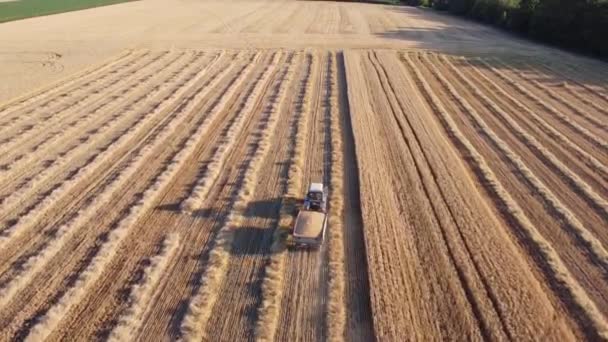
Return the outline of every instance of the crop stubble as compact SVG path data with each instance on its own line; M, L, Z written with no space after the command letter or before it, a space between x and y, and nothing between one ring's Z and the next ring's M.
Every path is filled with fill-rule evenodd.
M608 287L607 172L605 90L584 83L589 71L555 71L555 66L490 58L469 58L396 50L147 50L129 51L111 59L81 77L74 77L0 107L3 156L0 250L0 307L1 339L77 338L182 339L334 340L407 339L524 339L531 336L548 339L607 338ZM322 181L330 187L328 242L318 251L288 251L282 242L309 182ZM314 13L327 25L307 20L306 29L313 33L340 30L361 30L358 14L328 3ZM275 30L283 21L260 22L280 5L267 4L251 9L257 19L222 30L252 32ZM369 31L395 26L394 18L373 17Z

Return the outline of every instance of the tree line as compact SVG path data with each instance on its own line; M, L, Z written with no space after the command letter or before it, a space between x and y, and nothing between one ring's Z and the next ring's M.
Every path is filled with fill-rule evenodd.
M401 0L407 4L415 6L425 6L463 16L511 30L538 40L591 53L602 58L608 57L608 0Z

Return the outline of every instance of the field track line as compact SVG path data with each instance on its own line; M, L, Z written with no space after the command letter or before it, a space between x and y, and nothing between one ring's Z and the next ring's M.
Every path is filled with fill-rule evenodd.
M542 235L531 222L517 203L500 182L482 156L460 130L422 75L407 56L402 55L410 69L413 70L417 83L434 111L449 134L455 142L459 150L465 150L466 160L470 160L469 164L486 189L499 204L498 208L515 222L517 227L522 231L532 244L531 248L542 256L542 261L550 269L543 272L550 282L560 284L555 286L563 287L572 298L574 303L587 317L593 329L593 335L604 340L608 339L608 322L582 287L574 278L553 247Z
M608 203L574 172L573 172L552 153L547 149L533 136L524 129L507 113L499 107L485 94L455 67L447 60L447 64L462 82L496 114L498 115L508 124L509 128L516 132L519 138L523 140L524 144L533 151L538 153L553 166L552 170L556 170L560 176L566 178L567 182L577 194L582 193L587 201L594 209L598 210L600 215L608 220ZM424 60L439 74L435 65L425 55ZM442 83L448 82L444 77ZM483 123L484 128L489 127Z
M189 341L205 339L206 324L217 299L217 288L223 281L226 274L234 232L233 227L241 223L243 219L243 213L255 190L257 182L257 177L270 146L270 140L274 134L274 130L277 126L278 118L283 102L276 104L277 99L283 99L283 95L286 88L286 83L290 83L292 79L292 60L295 54L291 52L283 63L280 77L272 81L271 75L278 73L281 68L277 65L282 59L279 53L275 54L273 62L265 71L265 80L259 84L263 87L253 93L262 97L275 82L272 96L273 102L267 105L264 110L268 118L262 127L258 127L260 134L257 143L257 147L246 168L242 186L238 189L238 193L231 199L233 209L211 243L207 265L199 281L201 285L190 301L187 312L181 324L181 339Z
M588 130L572 120L568 117L532 93L520 84L512 79L503 72L497 69L481 58L479 61L487 67L491 71L500 78L512 86L518 92L546 110L559 121L566 125L583 136L586 140L602 149L603 152L608 152L608 142L598 137Z
M98 281L106 267L117 253L120 246L124 240L130 233L131 229L144 214L152 209L173 179L185 165L200 144L204 143L204 139L207 126L203 124L197 126L194 132L187 137L182 147L174 156L164 169L144 192L134 205L130 207L128 214L120 220L116 227L108 235L106 239L84 271L80 273L74 285L55 303L48 310L29 331L26 341L38 341L46 338L50 335L73 306L77 304L86 293L88 289ZM227 73L229 67L222 72Z
M112 156L114 150L128 145L131 134L142 131L147 121L142 119L136 126L130 129L130 134L126 134L115 141L103 152L99 154L95 157L95 161L87 165L87 167L81 169L72 178L56 188L41 201L24 216L19 217L16 223L4 228L0 233L0 250L17 234L22 233L36 223L40 215L47 211L62 194L66 193L83 178L88 178L84 175L91 175L104 161ZM170 98L176 98L180 100L176 101L166 101L169 107L159 106L153 111L147 114L151 119L166 112L174 110L181 100L187 96L189 91L193 91L197 83L207 76L207 71L216 63L212 62L199 72L195 78L186 82L181 89L171 94L166 94Z
M428 202L434 218L438 225L439 234L446 249L450 263L455 272L478 328L484 339L488 340L513 339L500 309L500 304L496 301L491 288L475 261L462 234L462 228L447 200L444 191L437 181L439 177L431 165L429 158L417 133L408 116L403 104L399 99L391 78L374 51L370 56L370 61L384 90L395 121L398 125L401 136L413 161L413 165L425 196ZM459 250L458 246L450 243L447 224L443 219L446 215L461 239L462 246ZM475 294L475 278L479 279L482 285L480 292L487 292ZM471 269L467 271L464 263L470 264ZM481 297L487 297L487 302L483 303ZM443 206L443 216L441 210Z
M86 208L82 208L71 220L58 228L54 238L41 252L24 262L20 273L0 288L0 306L5 304L18 292L20 288L31 280L33 276L45 267L45 261L50 261L77 232L79 227L91 220L97 212L107 205L115 195L128 185L129 180L135 176L145 161L153 157L156 150L161 147L189 116L193 106L197 105L199 101L192 101L178 113L176 117L169 122L167 127L148 144L144 146L122 171L114 179ZM204 91L195 94L199 97L204 97L235 67L233 62L231 66L223 70L209 80L210 86Z
M150 259L150 264L145 268L144 272L143 279L132 287L128 301L130 305L122 314L118 320L118 322L110 334L108 340L117 342L122 341L132 341L138 338L146 313L160 295L159 285L165 281L170 267L174 263L179 250L183 248L178 234L174 233L164 239L161 251L156 255Z
M108 111L116 113L112 115L91 116L92 120L104 118L98 125L92 125L87 121L70 127L48 142L46 147L19 159L17 167L10 168L10 172L4 172L3 177L7 180L7 184L17 180L28 168L30 169L37 158L53 156L53 149L58 144L53 144L53 140L62 138L61 143L74 138L77 133L83 131L94 132L86 137L86 143L81 143L61 152L57 158L50 164L45 164L43 171L36 173L34 177L28 178L11 191L10 195L0 200L4 207L4 212L9 212L8 206L20 198L31 198L25 195L28 191L35 190L36 186L42 184L48 175L56 177L59 169L65 165L69 165L72 160L77 160L79 155L90 151L91 147L108 140L108 134L112 133L116 126L120 127L120 123L132 121L135 114L144 115L146 114L127 109L134 108L138 103L151 98L158 92L162 93L160 78L164 76L160 73L169 68L173 68L176 61L187 55L183 55L167 64L155 73L150 73L144 76L147 81L160 81L152 90L134 99L130 97L113 105ZM194 63L197 57L192 56L190 62L183 65L170 80L177 77L179 73ZM139 92L144 84L131 88ZM127 111L125 115L122 110Z
M549 97L555 101L566 107L573 113L585 120L592 125L600 129L605 132L608 130L608 126L605 121L602 121L576 107L568 101L563 99L561 96L555 94L554 91L544 84L535 79L526 76L524 72L514 69L514 67L508 63L498 58L494 58L504 69L531 83L541 90Z
M300 196L303 163L306 157L305 152L306 134L308 130L308 121L310 110L310 103L307 95L312 92L311 75L315 75L319 67L319 63L315 55L309 52L306 56L305 69L302 77L299 81L300 85L297 97L298 104L294 114L294 122L290 135L294 138L290 148L290 158L285 196L282 200L279 215L279 219L274 230L270 249L271 255L264 270L264 276L261 287L262 291L261 304L257 311L257 318L254 330L254 336L257 341L274 341L276 333L284 287L284 276L287 253L284 239L286 234L291 228L294 219L293 212L296 207L295 199Z
M39 88L17 97L6 101L0 104L0 120L3 120L6 115L5 111L10 107L17 107L13 110L18 110L21 106L28 105L43 95L46 96L55 92L63 90L63 88L81 80L83 76L90 77L95 77L97 74L114 65L123 62L128 58L133 58L134 50L126 50L98 64L86 68L50 84L45 85Z
M427 58L424 58L425 64L431 72L441 83L472 119L478 127L482 129L482 134L487 136L491 140L493 145L501 151L508 159L511 164L515 167L517 171L534 190L543 198L543 202L552 209L554 213L558 215L557 219L561 220L569 226L571 231L584 245L588 247L591 253L601 262L604 272L608 272L608 253L600 241L588 230L584 226L580 221L555 195L524 163L519 156L509 147L507 143L498 136L475 109L460 95L443 75L439 71L433 63L429 62ZM512 128L518 131L522 130L514 121ZM483 98L485 95L476 92L476 95ZM561 164L555 164L556 167L566 167ZM523 131L518 134L528 134ZM463 81L467 82L466 77Z
M509 99L520 110L524 112L541 127L545 133L554 139L561 142L565 147L574 150L577 155L584 160L587 165L593 168L600 173L602 178L608 179L608 167L599 161L592 155L581 148L566 136L550 125L538 115L528 107L518 100L480 71L467 60L467 64L471 66L475 72L475 74L480 76L498 92L503 97ZM443 55L442 58L449 63L449 59Z
M0 169L10 169L14 162L22 161L24 154L16 156L8 152L17 152L33 142L35 143L33 150L35 151L42 145L49 143L56 136L72 135L67 133L75 130L79 132L83 130L82 126L90 120L96 118L93 114L114 102L119 97L118 93L127 89L121 81L126 77L131 83L137 80L129 80L142 73L146 74L147 70L140 70L161 61L166 54L154 56L149 60L143 60L141 64L135 63L131 66L121 70L111 77L104 78L96 88L87 90L83 93L84 100L76 100L71 104L55 112L48 117L38 119L34 119L34 124L27 125L25 130L21 130L14 135L4 140L0 145L0 152L3 156L2 160L6 160ZM98 94L92 96L86 96L91 91ZM46 138L47 132L51 134ZM64 122L71 119L71 122ZM41 141L36 140L42 137Z

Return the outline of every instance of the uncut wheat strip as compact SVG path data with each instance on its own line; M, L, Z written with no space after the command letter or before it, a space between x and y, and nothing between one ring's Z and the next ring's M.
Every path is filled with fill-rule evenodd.
M606 131L608 127L605 122L599 120L593 116L581 110L555 93L551 88L535 79L532 78L526 75L523 71L515 70L513 66L500 59L494 59L508 71L533 84L537 87L541 89L548 96L552 99L566 107L572 112L582 118L586 120L593 125ZM527 63L526 66L531 67Z
M280 311L284 288L284 275L287 255L284 234L290 230L293 223L293 212L296 206L295 199L299 196L302 186L304 160L306 149L306 136L308 129L311 110L310 99L313 89L313 84L310 77L318 72L318 57L308 52L306 58L306 63L298 98L301 103L295 109L300 118L294 118L293 130L291 135L294 139L288 172L286 198L282 201L279 213L279 220L273 233L270 258L265 268L261 287L262 291L261 305L258 309L258 317L255 325L254 334L257 341L274 341L278 325Z
M576 216L555 195L527 166L520 157L509 146L505 141L501 139L474 108L460 95L443 75L439 71L433 63L424 56L426 64L433 75L439 80L452 96L465 110L468 115L472 118L476 125L482 129L482 134L486 135L493 143L509 160L516 169L537 192L543 198L543 202L552 208L559 215L559 219L563 220L574 232L577 237L589 247L591 252L602 262L604 269L608 269L608 253L600 241L588 230L584 226ZM530 142L535 141L514 122L509 122L513 129L517 131L519 135ZM501 111L488 98L487 104L491 107L498 113ZM560 168L565 168L564 164L558 163L554 160L554 166ZM483 99L486 95L476 91L476 95ZM544 149L540 144L534 147L539 150ZM545 151L547 159L552 156L548 151ZM466 83L471 83L465 78L461 79ZM562 169L562 172L566 173L567 169ZM498 115L506 115L504 112Z
M177 79L180 73L192 65L199 57L191 56L190 62L184 65L168 79L161 83L164 76L161 71L173 67L175 60L157 72L151 73L147 76L153 82L159 82L153 90L143 93L137 98L128 100L124 103L117 104L107 111L116 113L112 115L98 115L97 119L104 118L100 126L95 126L94 133L87 137L86 142L75 146L60 154L51 165L47 165L41 172L36 173L34 177L27 179L23 182L6 197L2 201L3 208L0 213L12 213L14 209L22 200L35 197L35 191L39 185L45 184L46 180L52 177L58 181L58 173L73 161L89 153L92 147L105 142L111 144L111 137L115 134L115 130L132 122L136 122L147 113L133 108L149 108L145 104L163 92L163 88L170 88L166 85ZM30 153L19 161L19 168L15 167L2 175L7 184L18 179L27 168L31 168L36 159L50 155L57 144L62 144L72 139L77 132L93 127L88 121L80 125L74 125L75 131L68 129L53 143L49 142L48 147L35 153ZM145 88L144 84L133 88L140 92ZM169 92L165 90L165 97L170 96ZM98 149L103 150L104 146ZM5 215L0 214L0 218Z
M26 111L16 111L11 119L1 124L0 125L0 146L10 143L15 136L10 135L16 133L17 137L32 130L35 126L46 125L48 119L56 119L65 117L63 111L70 108L81 106L82 101L86 103L93 100L98 100L102 97L100 94L93 96L86 96L90 91L103 89L104 82L109 82L121 80L116 76L133 69L139 63L141 63L141 58L148 56L148 51L140 56L136 56L112 70L100 75L98 77L79 84L65 93L48 95L49 98L35 107L30 108ZM27 125L28 120L33 124ZM23 125L19 129L17 125Z
M608 142L596 136L585 128L575 122L567 116L561 113L531 92L516 81L515 81L504 73L491 65L483 59L478 60L496 75L503 80L514 87L520 94L526 97L549 112L557 119L580 134L586 139L595 145L608 152Z
M94 79L98 74L103 74L109 69L116 65L137 57L133 50L127 50L107 59L100 63L86 68L73 74L52 83L0 104L0 120L4 120L6 116L21 109L26 106L34 104L39 100L61 91L68 91L82 82L86 82L90 79Z
M79 210L73 218L59 227L53 239L42 251L26 260L20 268L20 272L0 289L0 308L7 303L24 286L29 283L37 273L44 269L47 262L51 260L78 231L78 229L87 223L119 193L128 185L131 179L135 177L146 161L154 157L156 150L165 144L168 140L188 118L194 107L200 99L208 95L211 90L216 87L223 78L227 74L236 66L233 62L230 67L223 70L219 76L211 78L209 85L202 91L197 93L197 97L192 100L189 105L183 108L159 135L155 136L152 141L145 145L129 163L100 194L96 196L88 206ZM201 124L197 131L203 133L208 129ZM241 72L241 79L245 78L246 74ZM204 120L208 121L206 116Z
M152 306L159 295L158 290L160 285L169 269L174 262L180 248L180 239L178 234L174 233L165 238L160 253L151 258L148 266L144 270L142 279L132 287L128 301L128 308L119 316L117 324L109 335L108 340L117 342L122 341L133 341L138 336L145 318L146 311Z
M201 208L209 191L222 171L226 160L230 154L236 143L243 127L255 108L257 98L251 95L258 91L258 88L252 87L247 94L245 103L242 107L238 109L238 114L231 124L227 132L222 137L219 145L212 156L203 176L197 181L190 195L184 200L180 206L182 210L191 213ZM220 104L214 112L216 116L223 105ZM261 74L259 81L265 74Z
M271 97L272 101L265 110L267 114L267 122L259 129L260 133L256 149L248 164L242 185L233 199L232 211L228 216L224 224L217 233L213 240L207 265L199 281L201 285L191 300L186 314L181 324L181 339L188 341L198 341L204 339L206 326L218 296L217 289L223 282L226 275L231 246L234 235L234 228L241 224L244 219L243 214L256 188L258 175L264 160L270 148L270 141L274 135L274 131L277 126L280 109L284 103L276 104L277 99L283 99L286 87L285 83L290 83L293 65L290 63L294 53L290 53L280 79L276 81L274 93ZM273 63L267 70L268 73L277 67L279 54L276 54ZM265 83L271 81L266 79Z
M529 219L518 204L504 187L483 157L461 131L450 115L417 68L407 55L401 55L414 73L416 80L432 108L438 116L444 127L460 146L466 150L467 159L474 162L468 164L477 171L478 177L482 178L482 183L489 193L493 194L495 199L500 201L502 205L497 206L499 210L504 212L513 219L535 246L551 269L551 276L561 283L569 293L575 303L584 313L591 322L598 335L604 339L608 339L608 323L605 318L580 284L576 281L551 244L546 240Z
M327 340L332 341L344 341L346 330L346 285L344 245L343 235L344 227L343 221L344 211L344 202L343 198L344 190L343 168L344 162L342 140L343 133L340 117L340 112L337 106L337 88L338 82L336 70L336 64L333 60L328 65L328 74L330 78L328 89L331 106L328 108L330 120L331 159L330 182L330 197L329 202L330 206L328 239L329 249L328 258L329 274L326 331L328 331Z
M130 208L128 213L107 236L106 240L101 246L91 261L73 284L57 302L52 305L49 309L31 329L25 341L39 341L45 339L52 333L72 307L80 302L90 287L94 285L101 276L104 270L118 252L120 246L140 217L147 212L153 209L157 202L175 177L194 153L199 145L204 142L205 133L207 126L199 125L193 134L189 135L182 149L178 151L165 168L155 179L151 186L146 189L140 199Z
M466 63L471 66L475 73L481 77L490 84L493 88L499 92L501 96L506 98L516 105L517 108L525 112L535 122L542 127L544 131L553 138L559 141L568 148L573 150L590 166L601 173L602 178L608 178L608 167L599 161L592 155L585 151L576 144L572 142L569 138L550 125L538 115L528 107L514 97L479 70L467 60L465 59ZM447 57L443 56L443 60L448 60Z
M471 89L476 96L482 99L485 104L490 107L493 112L501 117L518 135L530 149L538 151L554 168L551 170L556 170L562 177L566 178L568 182L576 193L583 193L587 200L595 207L599 209L602 216L608 217L608 202L599 195L585 182L576 174L573 172L550 151L546 148L533 136L524 129L508 114L497 105L459 70L448 60L444 60L457 77L466 84L469 89ZM436 66L429 62L434 70L437 71ZM427 55L424 60L429 61ZM442 75L438 75L447 81Z
M42 217L44 213L50 209L57 200L67 193L83 179L87 178L94 173L97 168L113 155L114 151L122 148L128 145L131 141L131 137L145 131L143 129L148 121L143 119L101 153L95 156L94 161L85 167L80 169L76 174L56 188L26 214L17 218L17 222L9 226L2 229L0 237L0 250L12 239L16 236L28 230ZM169 95L163 105L157 107L146 115L146 118L153 118L177 105L179 101L177 100L187 95L188 91L193 90L197 83L207 76L207 71L212 67L218 59L211 63L197 73L196 76L188 81L177 91ZM224 74L230 69L227 69L221 73Z
M50 144L55 137L71 136L88 128L85 124L94 119L100 120L100 118L94 115L105 107L113 104L121 91L125 89L131 90L132 84L137 81L137 77L149 73L147 67L157 67L158 63L164 62L162 54L149 60L143 60L141 64L136 64L118 73L106 82L102 81L97 90L98 95L87 96L85 100L74 102L68 106L54 111L49 109L49 113L57 113L56 115L50 114L50 118L37 119L34 124L28 126L27 131L22 131L0 144L1 161L12 160L3 164L3 170L10 169L15 161L24 159L24 154L18 155L23 146L45 135L50 131L49 137L42 140L37 144ZM133 79L128 83L128 87L122 82L124 78L128 80ZM121 96L125 97L129 95L129 90Z

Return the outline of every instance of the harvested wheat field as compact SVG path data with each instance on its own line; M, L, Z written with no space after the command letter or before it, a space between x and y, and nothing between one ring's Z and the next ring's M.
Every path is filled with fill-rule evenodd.
M356 3L289 1L214 2L176 1L171 18L162 16L168 5L164 1L150 0L0 24L0 96L7 101L0 108L0 340L45 340L330 341L481 340L608 340L608 82L608 68L599 62L512 38L486 27L414 8ZM322 182L329 187L327 235L320 250L288 249L285 243L309 183Z

